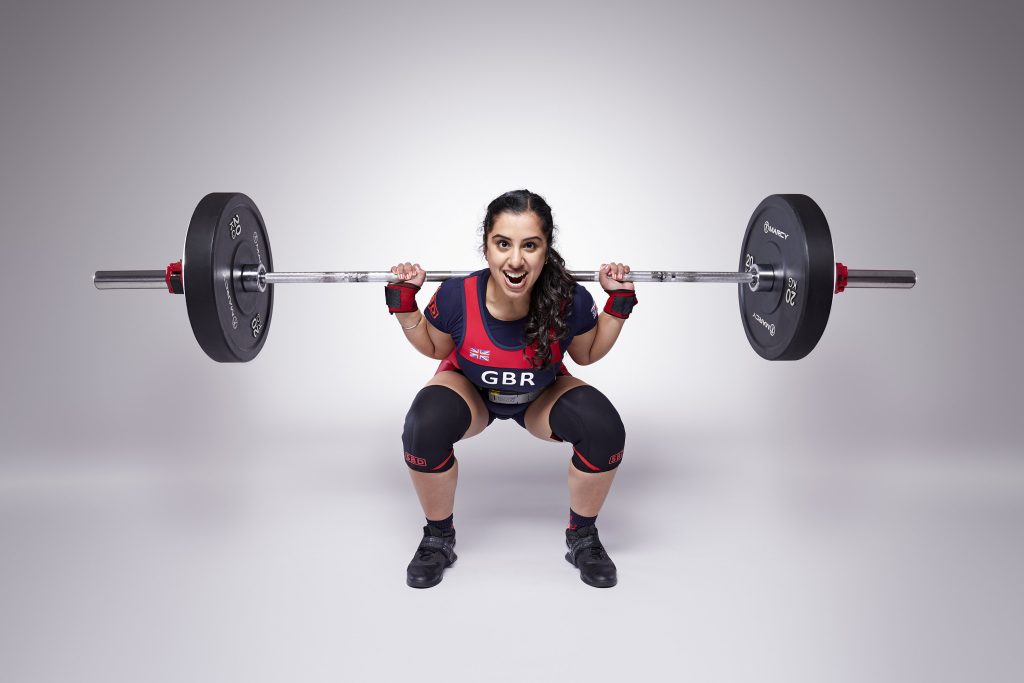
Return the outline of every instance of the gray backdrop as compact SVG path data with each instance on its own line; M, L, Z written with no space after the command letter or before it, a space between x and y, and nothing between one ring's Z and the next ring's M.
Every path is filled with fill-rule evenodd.
M700 680L1020 680L1024 566L1019 271L1024 242L1018 217L1024 174L1023 8L1012 2L532 3L5 2L0 5L0 259L4 289L0 477L0 679L24 681L372 680L402 676L442 680L689 678ZM800 363L765 363L747 347L731 286L641 285L638 308L609 357L575 372L611 397L628 427L627 455L600 521L602 536L620 569L620 585L606 592L587 588L563 559L566 447L540 442L507 421L456 447L462 471L456 511L460 558L437 589L417 593L403 581L423 520L398 449L404 410L437 363L414 353L384 309L379 285L279 287L267 346L250 365L214 365L192 340L183 299L154 292L97 292L90 283L94 269L159 268L178 258L193 206L209 191L243 191L255 199L267 220L277 268L382 270L408 258L436 270L481 268L476 228L491 197L521 186L543 194L554 207L562 255L578 270L616 259L639 269L733 270L749 214L765 194L800 191L818 200L832 225L837 258L853 268L916 268L920 283L913 291L852 291L839 296L819 348Z

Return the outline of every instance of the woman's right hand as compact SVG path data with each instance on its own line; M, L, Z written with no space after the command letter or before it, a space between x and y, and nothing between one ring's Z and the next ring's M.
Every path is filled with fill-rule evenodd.
M418 263L405 262L396 265L391 268L391 272L399 276L404 281L421 288L426 279L426 273Z

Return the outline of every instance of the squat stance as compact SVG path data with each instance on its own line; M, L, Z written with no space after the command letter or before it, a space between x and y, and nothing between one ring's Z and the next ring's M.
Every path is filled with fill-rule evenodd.
M538 195L522 189L502 195L490 203L483 224L482 250L489 268L442 282L422 313L414 298L427 275L418 264L404 263L390 269L404 280L386 286L387 303L411 344L421 353L441 361L437 371L415 398L407 414L402 437L404 456L427 521L422 540L407 570L407 584L426 588L441 582L444 569L456 561L453 513L458 467L453 444L478 434L495 419L512 419L538 438L572 444L569 466L570 508L566 559L579 569L583 582L606 588L616 584L616 568L601 544L594 524L624 453L625 432L617 411L601 392L569 374L562 361L565 353L581 366L596 362L610 350L636 302L633 283L622 281L630 267L615 263L601 266L600 283L610 296L600 317L590 293L571 278L553 245L554 229L550 206Z

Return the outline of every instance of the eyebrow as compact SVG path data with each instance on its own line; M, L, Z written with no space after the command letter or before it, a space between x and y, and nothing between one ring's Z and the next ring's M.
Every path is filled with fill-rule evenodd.
M530 241L538 241L543 242L544 240L542 236L531 236L522 239L521 242ZM515 242L510 238L500 234L492 234L492 240L497 239L503 239L510 242Z

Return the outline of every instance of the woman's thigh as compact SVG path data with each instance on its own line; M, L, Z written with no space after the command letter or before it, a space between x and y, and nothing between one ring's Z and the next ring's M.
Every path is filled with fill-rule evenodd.
M464 375L454 371L445 371L434 375L424 386L438 385L448 387L457 393L466 401L471 413L471 425L461 439L467 439L480 433L489 423L489 413L477 389Z
M586 382L572 376L566 375L560 377L536 399L531 403L525 414L524 419L528 431L535 436L546 441L557 441L550 438L552 433L549 422L550 412L556 401L565 393L571 389L581 386L586 386Z

